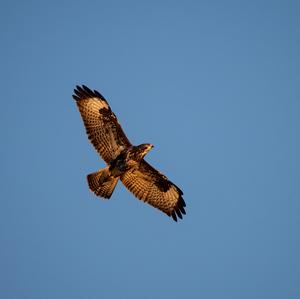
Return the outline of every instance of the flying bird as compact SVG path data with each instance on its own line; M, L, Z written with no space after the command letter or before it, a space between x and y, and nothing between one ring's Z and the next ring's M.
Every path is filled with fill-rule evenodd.
M105 98L96 90L93 91L84 85L75 87L73 97L76 102L83 121L88 137L95 148L108 166L96 172L87 175L87 179L89 187L96 195L108 199L110 198L119 180L124 184L127 189L131 192L139 199L147 203L160 210L177 221L177 217L182 218L182 214L186 214L184 209L186 205L182 197L183 192L164 175L154 168L144 160L145 155L153 148L152 144L146 143L136 146L132 145L126 136L116 117Z

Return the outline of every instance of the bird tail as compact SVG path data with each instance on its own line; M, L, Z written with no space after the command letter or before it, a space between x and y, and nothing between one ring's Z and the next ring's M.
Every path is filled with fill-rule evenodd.
M90 190L92 191L98 196L109 199L111 196L114 190L119 179L114 177L110 174L109 167L105 167L107 168L102 169L97 172L87 175L87 179Z

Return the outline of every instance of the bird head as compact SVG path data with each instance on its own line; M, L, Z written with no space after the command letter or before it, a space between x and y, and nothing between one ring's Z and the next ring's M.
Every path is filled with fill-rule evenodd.
M154 146L152 144L146 143L144 144L140 144L142 145L137 146L139 154L140 154L141 158L143 158Z
M142 149L145 153L146 155L154 146L152 144L148 143L144 144L142 144L140 145Z

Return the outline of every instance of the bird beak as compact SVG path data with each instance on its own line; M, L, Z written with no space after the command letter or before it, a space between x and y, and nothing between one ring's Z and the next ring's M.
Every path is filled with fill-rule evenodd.
M148 148L147 149L148 153L154 146L151 144L149 144Z

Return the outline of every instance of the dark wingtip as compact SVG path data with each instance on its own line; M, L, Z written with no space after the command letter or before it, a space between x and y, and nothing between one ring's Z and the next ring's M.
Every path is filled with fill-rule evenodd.
M180 206L178 206L179 209L181 213L185 215L186 213L184 209L184 207Z
M178 206L175 211L177 215L180 219L182 219L182 215Z
M104 101L107 102L105 98L96 90L92 91L90 88L83 84L84 85L76 85L76 87L74 90L74 94L72 95L73 99L77 101L90 98L99 98Z
M99 98L106 102L107 103L106 99L104 97L101 93L96 90L94 90L94 94Z
M74 100L76 100L77 101L81 99L77 96L78 95L73 94L72 96Z
M183 198L181 196L181 202L183 207L186 207L186 204Z
M186 212L184 208L186 205L182 197L180 196L176 205L170 216L174 219L173 220L177 222L177 217L181 219L184 217L182 216L186 214Z
M171 215L174 221L177 222L177 218L175 212L173 211Z

